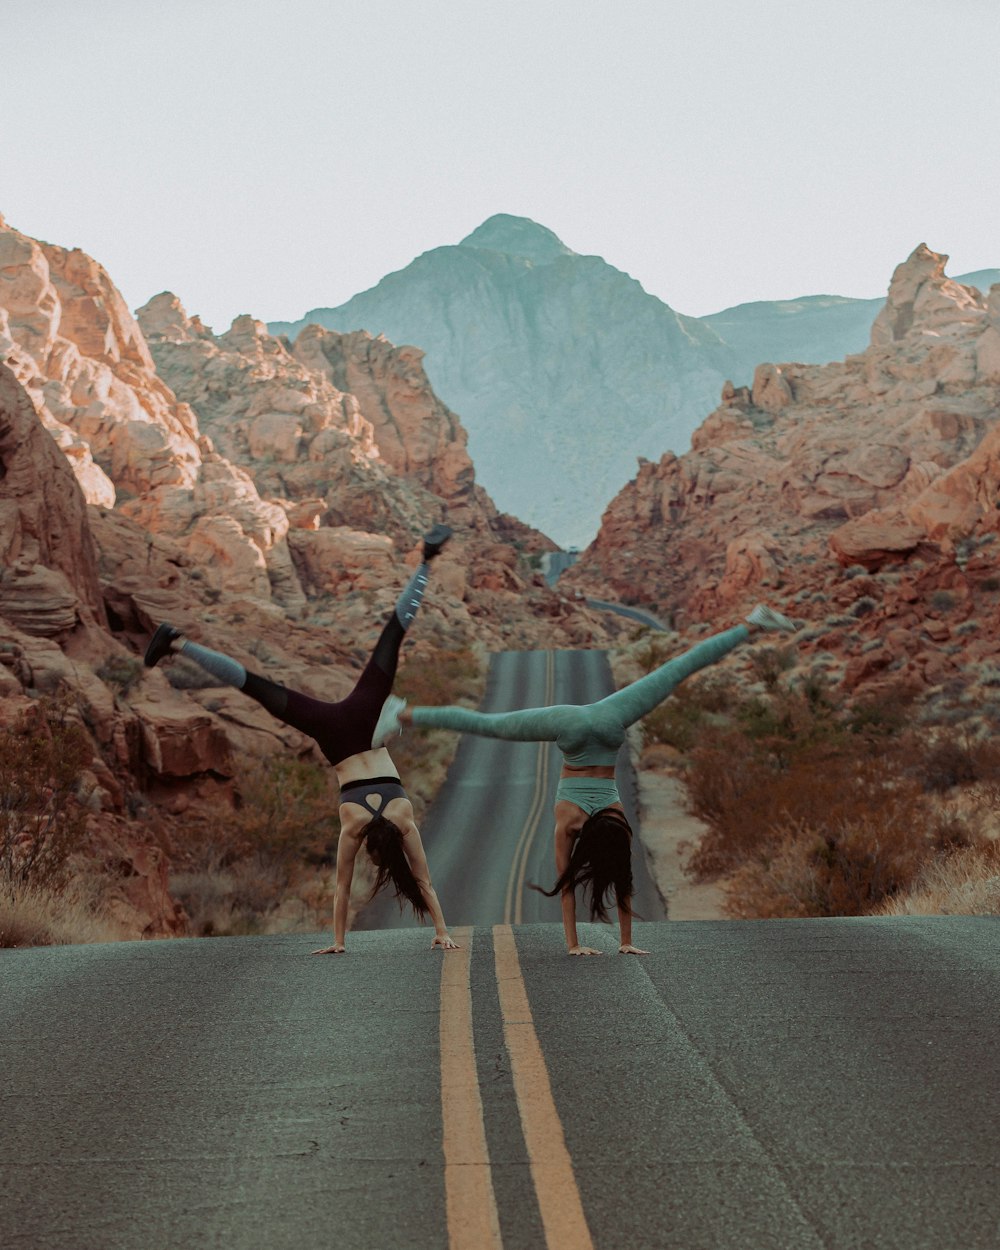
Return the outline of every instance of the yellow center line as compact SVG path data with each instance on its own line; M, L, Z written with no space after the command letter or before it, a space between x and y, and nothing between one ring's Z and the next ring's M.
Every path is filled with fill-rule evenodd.
M536 804L530 826L526 827L527 834L522 850L515 895L514 923L521 924L523 920L523 902L528 858L546 806L549 771L550 747L548 743L541 743L539 747L540 767L537 774Z
M455 929L454 934L462 949L444 954L442 961L440 1012L440 1052L445 1196L450 1250L503 1250L485 1133L483 1111L475 1060L470 975L473 928Z
M554 1103L547 1069L534 1026L511 927L507 924L493 927L496 973L506 1046L510 1055L512 1075L533 1182L535 1188L548 1250L594 1250L584 1213L561 1123Z
M535 781L531 806L516 845L511 864L505 895L504 922L509 924L513 919L513 913L515 905L515 891L524 844L537 826L541 806L544 800L544 792L542 786L542 778L545 754L540 746L536 759Z
M546 805L551 751L550 743L541 743L537 749L535 783L531 806L517 843L511 865L505 897L504 923L522 923L524 887L529 854ZM546 653L545 684L543 706L552 705L555 690L554 655L550 650Z

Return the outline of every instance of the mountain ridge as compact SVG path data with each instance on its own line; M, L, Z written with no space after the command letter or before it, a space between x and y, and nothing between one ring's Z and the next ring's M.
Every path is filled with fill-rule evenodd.
M420 348L433 388L463 420L480 481L501 506L568 546L585 546L596 531L604 505L635 475L638 462L685 450L695 429L716 405L725 382L747 383L760 362L826 363L863 350L885 297L866 300L827 294L741 304L704 317L689 317L644 289L640 281L597 256L575 253L548 226L510 214L494 214L458 243L434 247L337 307L311 309L301 320L269 323L270 332L293 337L310 323L343 333L360 329ZM1000 279L1000 270L977 270L972 277Z

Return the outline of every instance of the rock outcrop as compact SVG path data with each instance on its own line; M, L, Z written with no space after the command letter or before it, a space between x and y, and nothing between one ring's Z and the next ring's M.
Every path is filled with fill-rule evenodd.
M65 701L89 735L94 753L81 784L95 849L132 884L116 893L116 914L138 934L175 932L184 922L164 891L176 823L231 801L254 762L282 752L315 756L312 745L237 692L213 686L201 675L144 670L140 656L154 624L165 618L259 670L333 700L348 692L417 555L421 530L446 513L457 536L440 560L409 654L446 649L600 643L608 637L601 618L551 590L530 563L553 543L495 507L475 479L461 422L432 394L417 351L365 336L311 330L294 351L251 317L240 317L217 337L168 293L151 300L135 320L102 267L83 253L40 243L0 222L0 687L0 706L8 722L46 696Z
M742 305L700 319L682 315L599 257L574 254L552 231L526 218L498 213L456 245L434 248L339 307L313 309L299 321L271 323L272 332L293 337L315 324L343 332L362 330L421 347L435 391L464 417L479 478L500 505L552 535L562 546L583 546L594 536L603 507L634 472L637 457L656 460L666 452L683 453L727 377L746 385L759 361L791 361L823 364L863 350L884 301L823 295ZM969 275L968 281L984 289L1000 279L996 270Z
M761 364L750 389L727 386L719 406L694 435L690 453L645 463L607 509L598 538L564 579L568 588L616 595L686 621L723 619L761 599L787 604L793 614L816 621L814 647L830 652L847 629L856 648L868 645L867 676L886 669L934 682L960 667L967 652L977 663L1000 650L996 621L1000 388L996 360L1000 285L984 295L944 276L945 258L922 245L897 269L866 351L826 366ZM921 631L924 621L942 616L935 639ZM974 622L990 619L989 637L981 636ZM864 676L857 666L850 674L855 683Z

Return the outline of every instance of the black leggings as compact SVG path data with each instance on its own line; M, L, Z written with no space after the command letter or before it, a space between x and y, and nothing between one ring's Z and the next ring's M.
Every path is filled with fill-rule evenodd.
M405 630L394 612L385 625L368 662L352 692L342 700L334 702L323 701L293 690L248 671L243 690L284 723L313 738L331 763L336 764L351 756L371 749L372 738L381 709L392 688Z

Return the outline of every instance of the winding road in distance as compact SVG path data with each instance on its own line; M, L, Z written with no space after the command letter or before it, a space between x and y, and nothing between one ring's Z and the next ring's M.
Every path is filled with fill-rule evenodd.
M463 949L433 953L427 927L352 932L346 956L311 958L310 950L329 935L287 935L0 951L0 1247L26 1250L684 1250L997 1250L1000 1232L1000 921L962 917L638 924L636 937L650 957L619 957L612 927L581 925L581 939L605 952L599 958L567 959L556 904L524 889L525 880L551 881L551 748L466 738L426 829L435 878ZM600 655L535 653L517 661L496 657L487 700L496 705L593 698L609 677Z

